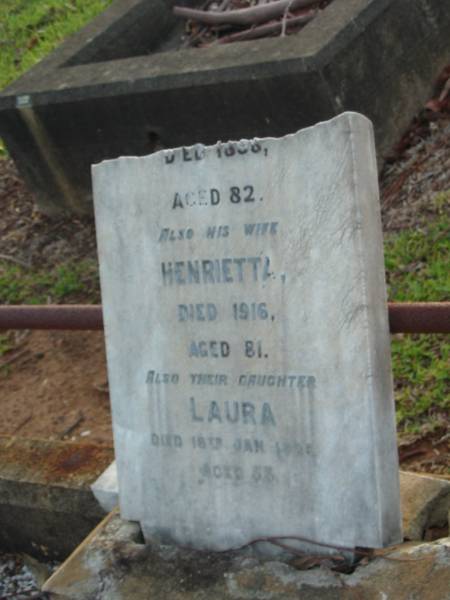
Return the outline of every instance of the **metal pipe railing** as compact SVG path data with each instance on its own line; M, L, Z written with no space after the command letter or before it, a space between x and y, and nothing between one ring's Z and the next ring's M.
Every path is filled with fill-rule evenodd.
M15 329L66 330L103 330L102 305L46 305L42 306L28 305L2 305L0 309L0 330ZM450 302L421 302L413 303L406 302L402 303L388 303L390 333L450 333Z

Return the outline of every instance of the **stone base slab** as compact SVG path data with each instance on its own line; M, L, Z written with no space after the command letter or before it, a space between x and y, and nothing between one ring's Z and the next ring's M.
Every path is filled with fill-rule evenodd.
M101 520L105 514L90 489L90 485L114 458L112 448L90 444L37 440L0 436L0 550L8 552L23 552L42 559L65 559Z
M55 600L84 600L91 597L100 600L199 600L252 600L256 598L294 600L343 600L393 598L397 600L409 600L416 597L425 600L448 600L450 596L450 537L433 543L409 543L381 552L367 564L361 563L352 574L337 573L325 567L302 570L302 563L293 561L289 564L276 560L263 560L250 553L204 553L164 546L141 544L138 524L121 520L117 512L112 512L46 583L43 588Z

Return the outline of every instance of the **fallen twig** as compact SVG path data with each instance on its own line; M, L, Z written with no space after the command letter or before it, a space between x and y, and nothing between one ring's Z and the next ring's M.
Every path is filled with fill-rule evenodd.
M201 38L208 32L209 28L205 26L202 26L199 31L190 37L187 37L181 46L181 48L188 48L194 46L197 42L201 41Z
M7 360L0 363L0 369L7 366L11 364L26 354L30 352L30 350L29 349L25 349L18 353L17 353L13 356Z
M445 138L440 140L426 152L424 156L418 158L395 179L382 193L382 209L386 209L390 205L396 194L407 180L413 173L414 171L419 170L422 165L427 161L432 153L434 153L447 143Z
M442 443L447 441L450 440L450 432L442 436L440 439L432 441L432 446L434 447L441 444Z
M248 29L244 31L233 33L218 39L212 43L223 44L254 39L268 35L273 33L277 33L282 30L282 22L277 21ZM297 17L293 17L287 20L287 29L296 26L303 25L309 22L316 16L317 12L316 11L303 15Z
M277 0L273 2L244 9L225 11L209 11L193 9L177 6L173 8L174 15L211 25L231 24L236 25L252 25L268 21L275 18L282 16L288 6L292 10L311 6L318 3L318 0Z
M25 329L21 331L19 330L15 330L14 333L14 347L16 350L23 346L27 342L27 338L29 337L31 333L31 329Z
M32 415L31 414L29 415L19 423L13 431L13 434L15 434L23 427L32 419Z
M84 421L84 416L81 410L76 420L59 434L59 439L63 439L66 436L73 432L80 423Z
M108 381L105 381L105 383L95 384L93 384L94 389L102 393L109 394L109 388Z
M221 11L225 11L228 7L231 1L232 0L223 0L219 6L217 10L220 12Z
M291 1L286 7L283 13L282 19L281 22L282 25L281 30L281 35L283 38L286 34L287 25L287 21L289 17L289 13L291 8L292 0Z
M422 449L412 449L412 450L404 452L403 453L400 449L399 454L399 458L400 462L406 460L415 456L426 454L426 450Z
M346 561L344 557L338 554L334 555L318 555L310 556L305 552L297 549L287 544L281 542L276 538L271 538L269 542L275 545L290 552L291 553L300 557L307 563L309 562L313 563L318 560L319 564L321 560L332 560L338 562Z
M211 29L207 26L203 25L198 32L192 35L185 40L181 47L186 48L194 46L197 42L201 42L204 35L208 33ZM225 11L230 3L231 0L223 0L217 8L217 12Z
M26 262L11 256L3 254L0 254L0 259L3 260L17 264L25 268L29 269L31 265Z
M398 546L394 546L389 548L379 550L370 548L351 547L320 542L301 536L285 535L278 537L262 537L256 538L239 546L217 551L219 553L223 553L240 551L257 543L271 543L286 549L292 553L305 558L309 557L314 558L315 557L282 542L281 540L306 542L318 546L333 549L338 551L349 552L357 556L363 557L371 560L377 558L398 562L417 562L425 559L427 557L407 558L402 558L389 555L398 550ZM325 555L320 558L325 559L329 559L336 560L340 562L344 561L345 557L339 554L331 555ZM188 546L181 546L182 549L198 552L209 552L209 550L198 550Z
M446 82L440 95L438 100L439 102L443 102L450 93L450 76L449 78Z

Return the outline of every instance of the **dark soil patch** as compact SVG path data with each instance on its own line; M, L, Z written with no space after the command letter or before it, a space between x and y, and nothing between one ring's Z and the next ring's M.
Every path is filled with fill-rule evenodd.
M0 358L1 413L0 434L49 439L75 439L112 445L112 436L103 334L99 332L65 332L34 331L30 332L15 332L11 336L13 349ZM24 184L11 160L0 160L0 257L9 262L24 265L31 270L45 268L51 269L67 261L97 260L94 219L69 216L50 218L37 211L32 194ZM85 294L78 294L70 300L89 304L93 299L92 289Z
M11 261L26 265L30 268L46 266L50 268L70 259L80 260L91 259L96 259L96 248L94 218L80 218L72 216L68 217L52 218L45 216L36 209L32 193L25 186L12 160L8 159L0 160L0 252L1 258L9 257Z
M108 394L103 332L74 332L32 331L16 354L22 353L15 362L0 370L1 395L0 400L2 418L0 422L0 434L34 438L84 440L95 443L112 445L111 420Z
M410 127L393 151L382 172L380 181L383 227L385 232L393 232L422 225L440 214L442 210L450 210L448 199L446 203L439 201L439 192L450 192L450 66L443 71L436 84L435 99L429 101L426 106L413 121Z
M439 200L439 192L450 190L450 119L442 119L436 123L436 127L433 132L432 140L422 140L404 156L401 160L386 168L382 182L382 197L383 225L386 232L394 232L404 229L413 228L435 218L443 208Z
M429 432L424 432L414 435L405 435L400 438L399 443L399 459L403 470L419 472L426 472L435 474L450 480L449 468L450 462L450 432L445 428L439 428Z

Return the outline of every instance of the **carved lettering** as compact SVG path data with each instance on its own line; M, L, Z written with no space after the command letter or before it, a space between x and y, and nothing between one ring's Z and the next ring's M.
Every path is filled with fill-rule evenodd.
M253 282L265 282L273 275L270 271L270 257L247 257L212 259L198 259L183 261L169 261L161 263L162 284L166 286L172 285L213 284Z
M196 402L195 397L189 398L190 408L190 413L192 421L197 422L224 424L235 424L240 423L244 425L255 425L275 427L276 423L274 415L269 403L265 402L260 404L249 402L243 402L227 400L221 402L214 400L210 401L207 406L199 406Z

